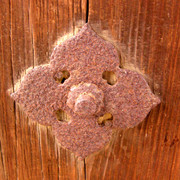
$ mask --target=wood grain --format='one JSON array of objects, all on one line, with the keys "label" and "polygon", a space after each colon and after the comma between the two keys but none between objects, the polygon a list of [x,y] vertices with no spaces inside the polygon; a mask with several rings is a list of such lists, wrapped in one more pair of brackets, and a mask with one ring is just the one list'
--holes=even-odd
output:
[{"label": "wood grain", "polygon": [[[180,42],[179,36],[180,30],[180,2],[176,0],[71,0],[14,0],[10,1],[2,0],[0,2],[1,11],[0,9],[0,180],[13,179],[23,180],[30,179],[100,179],[115,180],[148,179],[152,180],[161,179],[165,180],[167,179],[178,180],[180,176],[180,149],[179,142],[180,98],[179,94],[180,88],[179,78],[180,60],[180,56],[179,52]],[[162,103],[151,112],[143,123],[136,127],[131,129],[121,130],[115,132],[109,145],[100,151],[86,158],[85,163],[66,150],[62,149],[53,136],[50,127],[44,127],[29,120],[20,108],[8,95],[6,92],[10,87],[12,93],[17,87],[14,85],[27,73],[25,69],[49,62],[49,57],[55,45],[64,38],[68,38],[77,32],[82,26],[87,19],[96,32],[105,39],[111,41],[120,52],[120,66],[137,71],[145,75],[148,82],[154,93],[161,98]]]},{"label": "wood grain", "polygon": [[49,62],[49,57],[54,47],[58,42],[60,37],[66,35],[66,38],[71,36],[85,23],[86,17],[86,0],[79,1],[75,0],[21,0],[15,0],[11,1],[3,0],[0,3],[0,38],[1,41],[0,46],[0,95],[0,179],[4,180],[6,179],[13,180],[17,179],[21,180],[38,179],[85,179],[84,168],[84,161],[79,161],[74,155],[60,147],[51,132],[51,128],[42,126],[38,124],[31,122],[22,111],[19,106],[15,104],[13,100],[9,96],[6,91],[10,88],[12,93],[16,88],[15,84],[24,76],[27,68],[32,68],[35,66]]},{"label": "wood grain", "polygon": [[114,134],[110,145],[99,153],[91,156],[86,159],[86,173],[87,179],[124,179],[151,179],[170,179],[174,180],[180,178],[180,160],[179,131],[180,123],[179,125],[180,115],[179,111],[180,105],[180,86],[179,82],[180,56],[179,50],[180,44],[180,2],[176,0],[133,0],[101,0],[97,1],[90,1],[89,8],[89,22],[95,31],[105,39],[111,40],[121,54],[121,59],[120,66],[137,71],[145,75],[148,82],[154,93],[160,97],[162,102],[161,105],[152,110],[144,122],[132,129],[122,130]]}]

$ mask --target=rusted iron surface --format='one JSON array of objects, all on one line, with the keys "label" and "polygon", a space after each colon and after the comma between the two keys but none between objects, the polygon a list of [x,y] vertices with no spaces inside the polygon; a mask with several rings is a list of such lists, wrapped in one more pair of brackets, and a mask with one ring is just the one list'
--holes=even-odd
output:
[{"label": "rusted iron surface", "polygon": [[[128,70],[119,68],[119,57],[113,45],[99,37],[91,28],[87,23],[76,36],[68,40],[56,47],[51,57],[50,64],[36,67],[27,74],[22,82],[20,87],[12,96],[22,107],[29,117],[29,118],[42,124],[51,126],[56,137],[60,144],[82,158],[102,148],[105,144],[109,142],[113,129],[118,128],[126,128],[133,127],[141,122],[147,115],[153,107],[157,105],[161,101],[151,91],[143,76],[135,72]],[[113,85],[108,84],[101,76],[106,71],[114,72],[117,79]],[[58,122],[57,114],[58,109],[68,114],[70,121],[63,121],[64,114]],[[106,122],[102,119],[107,112],[111,119],[112,123]],[[98,123],[99,118],[102,123]]]}]

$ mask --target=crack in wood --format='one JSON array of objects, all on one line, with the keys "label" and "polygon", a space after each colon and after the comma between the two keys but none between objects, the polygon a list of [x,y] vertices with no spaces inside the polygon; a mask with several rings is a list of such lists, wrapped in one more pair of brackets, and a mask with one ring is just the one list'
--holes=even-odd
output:
[{"label": "crack in wood", "polygon": [[86,23],[88,23],[89,13],[89,0],[87,0],[87,2],[86,7],[87,5],[86,10]]}]

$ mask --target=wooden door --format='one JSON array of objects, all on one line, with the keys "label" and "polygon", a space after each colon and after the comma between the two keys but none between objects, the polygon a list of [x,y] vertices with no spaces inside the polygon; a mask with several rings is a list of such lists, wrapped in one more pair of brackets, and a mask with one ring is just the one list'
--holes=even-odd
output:
[{"label": "wooden door", "polygon": [[[62,179],[113,180],[136,179],[165,180],[167,179],[176,180],[180,179],[180,140],[179,142],[180,98],[179,94],[180,88],[179,78],[180,64],[180,56],[179,52],[180,42],[180,0],[8,0],[0,0],[0,7],[0,124],[0,180],[11,180]],[[110,144],[100,151],[87,157],[84,161],[79,159],[68,151],[60,147],[57,143],[53,135],[50,127],[42,126],[28,119],[21,109],[9,96],[7,92],[8,88],[12,92],[16,90],[15,84],[21,81],[22,77],[26,74],[27,69],[49,62],[49,58],[55,45],[59,42],[70,37],[78,31],[87,21],[97,33],[105,39],[112,42],[120,53],[121,57],[121,67],[134,70],[144,74],[152,90],[161,100],[161,104],[152,110],[145,120],[135,128],[120,130],[114,134]]]}]

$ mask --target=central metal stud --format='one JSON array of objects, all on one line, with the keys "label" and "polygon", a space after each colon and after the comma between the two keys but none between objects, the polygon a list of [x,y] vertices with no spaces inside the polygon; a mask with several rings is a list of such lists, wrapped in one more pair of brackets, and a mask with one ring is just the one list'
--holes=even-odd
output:
[{"label": "central metal stud", "polygon": [[77,98],[75,103],[74,112],[78,113],[79,114],[86,115],[90,114],[91,115],[95,114],[97,110],[97,104],[95,98],[94,96],[93,98],[93,95],[89,93],[90,94],[80,94],[78,98]]},{"label": "central metal stud", "polygon": [[104,95],[102,91],[94,84],[90,83],[82,83],[75,86],[72,86],[68,95],[67,105],[76,113],[79,115],[82,115],[89,116],[97,114],[101,110],[104,105],[103,98],[104,100]]}]

